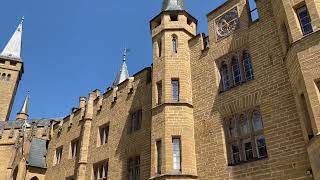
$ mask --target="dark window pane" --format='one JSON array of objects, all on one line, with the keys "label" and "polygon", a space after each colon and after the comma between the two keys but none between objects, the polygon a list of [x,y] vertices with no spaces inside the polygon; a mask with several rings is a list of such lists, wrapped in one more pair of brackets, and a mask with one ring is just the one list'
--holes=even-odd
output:
[{"label": "dark window pane", "polygon": [[172,101],[175,102],[179,102],[179,90],[180,92],[179,85],[179,80],[172,80]]},{"label": "dark window pane", "polygon": [[267,153],[266,144],[264,136],[259,136],[258,138],[257,136],[256,143],[257,143],[258,155],[259,158],[263,158],[268,156]]},{"label": "dark window pane", "polygon": [[244,142],[244,147],[246,159],[248,162],[248,160],[252,160],[253,158],[253,154],[252,143],[250,142],[246,142],[245,144]]},{"label": "dark window pane", "polygon": [[232,145],[231,149],[232,147],[232,152],[233,164],[234,164],[240,163],[240,151],[238,146],[236,145]]},{"label": "dark window pane", "polygon": [[314,31],[313,30],[311,23],[311,19],[309,15],[308,10],[306,6],[304,6],[302,7],[298,9],[297,8],[297,13],[300,23],[303,34],[305,35],[310,33]]}]

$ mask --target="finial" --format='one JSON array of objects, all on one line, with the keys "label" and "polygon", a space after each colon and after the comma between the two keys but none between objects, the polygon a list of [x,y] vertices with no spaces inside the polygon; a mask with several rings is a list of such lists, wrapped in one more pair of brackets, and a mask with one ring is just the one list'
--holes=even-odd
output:
[{"label": "finial", "polygon": [[25,18],[25,17],[24,15],[21,19],[21,24],[24,22]]},{"label": "finial", "polygon": [[126,48],[124,48],[123,58],[123,62],[125,62],[127,58],[128,52],[130,52],[130,49]]}]

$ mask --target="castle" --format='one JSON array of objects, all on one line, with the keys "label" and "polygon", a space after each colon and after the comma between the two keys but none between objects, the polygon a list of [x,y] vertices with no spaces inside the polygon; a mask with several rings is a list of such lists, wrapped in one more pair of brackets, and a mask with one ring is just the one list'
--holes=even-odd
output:
[{"label": "castle", "polygon": [[208,35],[197,32],[197,21],[185,8],[183,0],[164,0],[161,12],[150,21],[153,50],[153,64],[130,77],[124,60],[122,67],[112,86],[104,92],[97,90],[90,92],[88,97],[79,97],[79,106],[63,119],[29,119],[28,108],[29,95],[25,100],[19,113],[14,121],[8,121],[17,88],[23,73],[23,62],[21,58],[21,38],[23,27],[22,21],[0,56],[0,128],[0,180],[91,180],[190,180],[249,179],[247,180],[274,179],[320,179],[320,59],[320,0],[230,0],[207,14],[208,26]]}]

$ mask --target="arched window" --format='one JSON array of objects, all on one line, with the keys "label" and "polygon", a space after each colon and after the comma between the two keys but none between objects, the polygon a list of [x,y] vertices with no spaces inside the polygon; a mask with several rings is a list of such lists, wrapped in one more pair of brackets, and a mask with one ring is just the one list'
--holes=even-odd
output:
[{"label": "arched window", "polygon": [[253,69],[250,55],[247,51],[244,51],[243,54],[243,63],[244,67],[245,75],[246,80],[249,81],[254,79]]},{"label": "arched window", "polygon": [[39,180],[39,178],[35,176],[30,179],[31,180]]},{"label": "arched window", "polygon": [[177,53],[177,45],[178,47],[177,37],[178,36],[174,35],[172,37],[172,53],[175,54]]},{"label": "arched window", "polygon": [[241,84],[241,80],[242,80],[240,67],[239,60],[238,61],[237,57],[233,57],[231,63],[232,70],[233,74],[234,84],[236,86]]},{"label": "arched window", "polygon": [[256,110],[254,110],[252,115],[252,119],[254,131],[262,130],[263,128],[262,118],[260,112]]},{"label": "arched window", "polygon": [[221,66],[221,68],[220,72],[222,81],[223,89],[224,90],[226,90],[230,88],[229,76],[228,72],[229,74],[228,70],[228,66],[224,61]]},{"label": "arched window", "polygon": [[11,74],[8,74],[6,78],[6,81],[10,81],[11,77]]},{"label": "arched window", "polygon": [[250,128],[249,123],[247,117],[247,115],[245,114],[241,114],[240,117],[240,127],[241,135],[245,135],[250,133]]},{"label": "arched window", "polygon": [[229,125],[228,126],[229,130],[228,128],[228,133],[230,138],[234,138],[238,136],[236,125],[236,121],[235,118],[230,118],[228,121]]},{"label": "arched window", "polygon": [[0,80],[5,80],[6,78],[6,74],[4,72],[1,76]]}]

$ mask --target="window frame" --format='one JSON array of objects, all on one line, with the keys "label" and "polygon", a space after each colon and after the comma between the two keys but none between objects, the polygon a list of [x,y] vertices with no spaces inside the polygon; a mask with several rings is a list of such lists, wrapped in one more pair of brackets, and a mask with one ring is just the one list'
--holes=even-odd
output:
[{"label": "window frame", "polygon": [[162,170],[162,142],[163,141],[160,140],[156,141],[157,159],[157,174],[161,174]]},{"label": "window frame", "polygon": [[180,82],[179,78],[175,78],[171,79],[171,99],[173,103],[177,103],[180,102]]},{"label": "window frame", "polygon": [[[94,164],[93,167],[93,179],[96,180],[107,180],[108,178],[109,164],[108,160],[104,160]],[[102,175],[102,176],[100,175],[101,173]],[[104,176],[103,174],[104,171]]]},{"label": "window frame", "polygon": [[127,179],[130,180],[140,180],[140,171],[141,159],[140,155],[136,155],[138,156],[135,156],[128,158],[127,165]]},{"label": "window frame", "polygon": [[[299,6],[299,7],[295,9],[295,11],[297,15],[300,26],[300,28],[302,32],[303,36],[305,36],[309,34],[314,32],[313,26],[312,25],[312,21],[308,8],[306,4],[305,4],[301,6]],[[310,20],[306,23],[308,24],[303,24],[303,19],[304,21],[306,17],[307,18]],[[311,29],[309,31],[305,31],[305,27],[308,27],[306,26],[310,26]],[[302,15],[300,14],[305,12],[306,14],[306,16],[302,18],[300,15]]]},{"label": "window frame", "polygon": [[63,152],[63,146],[60,146],[56,148],[55,153],[55,158],[54,165],[59,165],[61,163]]},{"label": "window frame", "polygon": [[70,159],[75,159],[79,156],[80,144],[79,138],[75,138],[77,139],[72,140],[70,144],[70,154],[71,152],[70,156]]},{"label": "window frame", "polygon": [[[130,134],[140,130],[142,126],[143,114],[143,113],[142,109],[140,109],[135,111],[131,113],[130,114],[128,128],[128,133]],[[134,118],[135,117],[137,118]]]},{"label": "window frame", "polygon": [[[181,137],[179,136],[173,136],[172,139],[172,162],[173,167],[172,167],[174,172],[177,173],[181,173],[182,171],[182,144]],[[177,150],[179,151],[175,151],[175,145],[177,145],[176,147],[180,148]],[[180,155],[175,157],[175,153],[178,152],[179,154]],[[173,143],[176,143],[173,141],[178,140],[178,145]],[[174,160],[179,160],[179,164],[176,164],[177,161]],[[176,167],[178,168],[175,168]]]},{"label": "window frame", "polygon": [[177,54],[178,52],[178,39],[177,35],[173,34],[175,35],[172,35],[172,52],[173,54]]},{"label": "window frame", "polygon": [[[247,0],[249,15],[251,23],[255,23],[256,22],[260,19],[260,15],[258,10],[257,3],[253,1],[257,1],[255,0]],[[256,12],[257,17],[255,19],[254,15]],[[251,7],[254,6],[253,8]],[[255,4],[252,4],[253,3]]]},{"label": "window frame", "polygon": [[158,105],[162,104],[163,98],[163,85],[162,81],[163,80],[159,81],[156,83],[157,93],[157,105]]},{"label": "window frame", "polygon": [[[239,58],[236,56],[232,56],[230,64],[231,64],[231,68],[233,81],[233,85],[234,87],[236,86],[240,86],[242,83],[242,74],[243,74],[241,69],[241,65],[239,61]],[[237,78],[239,78],[239,82],[236,81]],[[235,67],[236,66],[238,67]]]},{"label": "window frame", "polygon": [[[263,119],[259,107],[254,108],[238,114],[231,115],[230,117],[224,118],[224,125],[225,137],[227,149],[228,165],[231,166],[258,160],[268,158],[268,153],[266,139],[264,133]],[[260,137],[264,137],[264,142],[265,142],[264,146],[265,148],[266,156],[259,156],[259,148],[257,140]],[[254,126],[253,113],[258,112],[261,120],[262,129],[255,130]],[[248,128],[248,133],[242,133],[241,126],[241,116],[248,118],[243,121],[247,122]],[[238,146],[240,154],[240,162],[237,162],[234,157],[233,146]],[[247,157],[245,144],[251,142],[251,148],[252,158]],[[232,125],[236,128],[237,136],[231,136],[230,130]]]},{"label": "window frame", "polygon": [[108,140],[110,131],[110,123],[106,123],[106,124],[99,126],[98,136],[99,138],[99,144],[97,145],[102,146],[104,146],[102,145],[108,144]]}]

